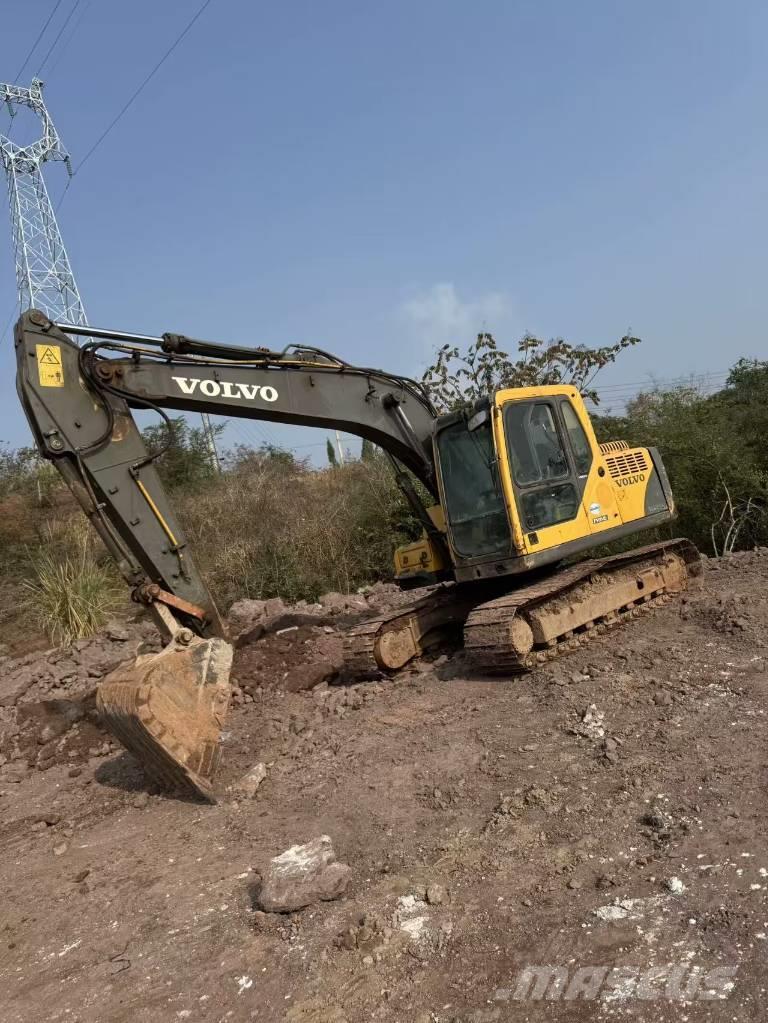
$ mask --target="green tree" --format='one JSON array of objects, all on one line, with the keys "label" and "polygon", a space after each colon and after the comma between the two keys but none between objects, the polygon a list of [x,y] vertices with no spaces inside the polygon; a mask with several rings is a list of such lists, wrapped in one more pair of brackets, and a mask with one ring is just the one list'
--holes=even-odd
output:
[{"label": "green tree", "polygon": [[599,370],[614,361],[622,351],[640,342],[639,338],[627,335],[612,345],[595,348],[573,345],[561,338],[548,341],[526,334],[518,343],[518,357],[514,359],[500,349],[491,333],[480,333],[465,352],[455,345],[446,344],[438,351],[436,360],[425,372],[422,382],[439,412],[446,412],[470,405],[502,388],[563,384],[571,384],[596,404],[599,398],[592,385]]},{"label": "green tree", "polygon": [[[170,419],[170,431],[166,423],[149,426],[141,432],[148,450],[152,453],[164,451],[155,463],[162,480],[171,489],[186,487],[191,488],[216,475],[216,467],[212,461],[205,430],[201,427],[191,426],[185,417],[181,416]],[[221,436],[225,424],[216,424],[212,427],[215,438]]]},{"label": "green tree", "polygon": [[658,446],[669,474],[679,516],[673,533],[688,536],[702,549],[715,555],[768,542],[768,457],[761,439],[768,428],[768,412],[764,403],[768,392],[768,374],[765,366],[736,364],[724,389],[712,395],[704,395],[694,386],[683,386],[667,391],[657,390],[639,395],[628,405],[625,416],[594,419],[599,440],[624,439],[632,445]]},{"label": "green tree", "polygon": [[293,452],[270,443],[263,443],[257,449],[244,444],[237,444],[234,449],[228,450],[222,457],[222,461],[226,469],[235,472],[244,472],[262,469],[265,464],[282,466],[287,470],[293,471],[297,469],[306,470],[306,466],[303,461],[298,461]]},{"label": "green tree", "polygon": [[331,466],[336,467],[338,463],[337,462],[337,457],[335,449],[329,437],[326,441],[326,449],[327,457],[328,461]]},{"label": "green tree", "polygon": [[375,456],[375,445],[368,439],[363,437],[361,448],[361,461],[366,462],[370,462],[374,460]]}]

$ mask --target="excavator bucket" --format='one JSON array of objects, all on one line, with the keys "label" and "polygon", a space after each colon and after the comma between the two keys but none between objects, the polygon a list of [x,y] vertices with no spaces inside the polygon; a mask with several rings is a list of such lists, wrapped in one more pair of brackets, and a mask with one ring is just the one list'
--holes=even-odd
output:
[{"label": "excavator bucket", "polygon": [[200,639],[183,632],[158,654],[143,655],[116,668],[97,688],[97,706],[108,729],[142,764],[150,776],[163,785],[193,793],[211,802],[216,802],[211,782],[220,760],[219,741],[231,694],[229,682],[233,651],[229,643],[220,638]]}]

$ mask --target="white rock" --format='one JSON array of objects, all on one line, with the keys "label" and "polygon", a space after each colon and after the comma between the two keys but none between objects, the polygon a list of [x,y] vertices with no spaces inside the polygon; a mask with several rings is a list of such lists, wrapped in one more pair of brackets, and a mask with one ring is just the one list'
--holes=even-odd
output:
[{"label": "white rock", "polygon": [[234,795],[247,799],[251,799],[255,797],[260,786],[267,776],[267,769],[265,763],[258,763],[237,782],[230,788]]},{"label": "white rock", "polygon": [[295,845],[271,860],[264,874],[257,900],[259,908],[268,912],[291,912],[319,901],[329,901],[339,898],[346,889],[351,871],[348,865],[337,862],[331,839],[328,835],[323,835],[305,845]]},{"label": "white rock", "polygon": [[685,893],[686,887],[680,878],[673,876],[664,883],[669,892],[675,895],[679,895]]}]

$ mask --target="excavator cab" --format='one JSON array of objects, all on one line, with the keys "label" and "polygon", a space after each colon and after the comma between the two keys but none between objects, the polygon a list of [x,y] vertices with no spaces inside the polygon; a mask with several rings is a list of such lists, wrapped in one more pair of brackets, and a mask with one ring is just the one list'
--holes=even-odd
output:
[{"label": "excavator cab", "polygon": [[455,579],[465,582],[531,571],[605,542],[670,521],[674,516],[674,502],[661,458],[656,449],[632,448],[622,441],[599,445],[582,398],[571,386],[505,389],[466,413],[458,412],[438,419],[433,437],[439,485]]}]

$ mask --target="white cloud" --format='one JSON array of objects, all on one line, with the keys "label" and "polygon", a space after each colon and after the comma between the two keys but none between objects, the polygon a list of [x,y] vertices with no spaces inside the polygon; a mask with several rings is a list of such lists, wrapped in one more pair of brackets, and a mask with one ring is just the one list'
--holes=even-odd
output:
[{"label": "white cloud", "polygon": [[479,332],[486,331],[506,335],[505,341],[513,331],[514,305],[509,295],[499,292],[490,292],[467,301],[460,298],[454,285],[447,282],[436,284],[403,304],[402,311],[414,333],[431,347],[448,343],[467,343]]}]

